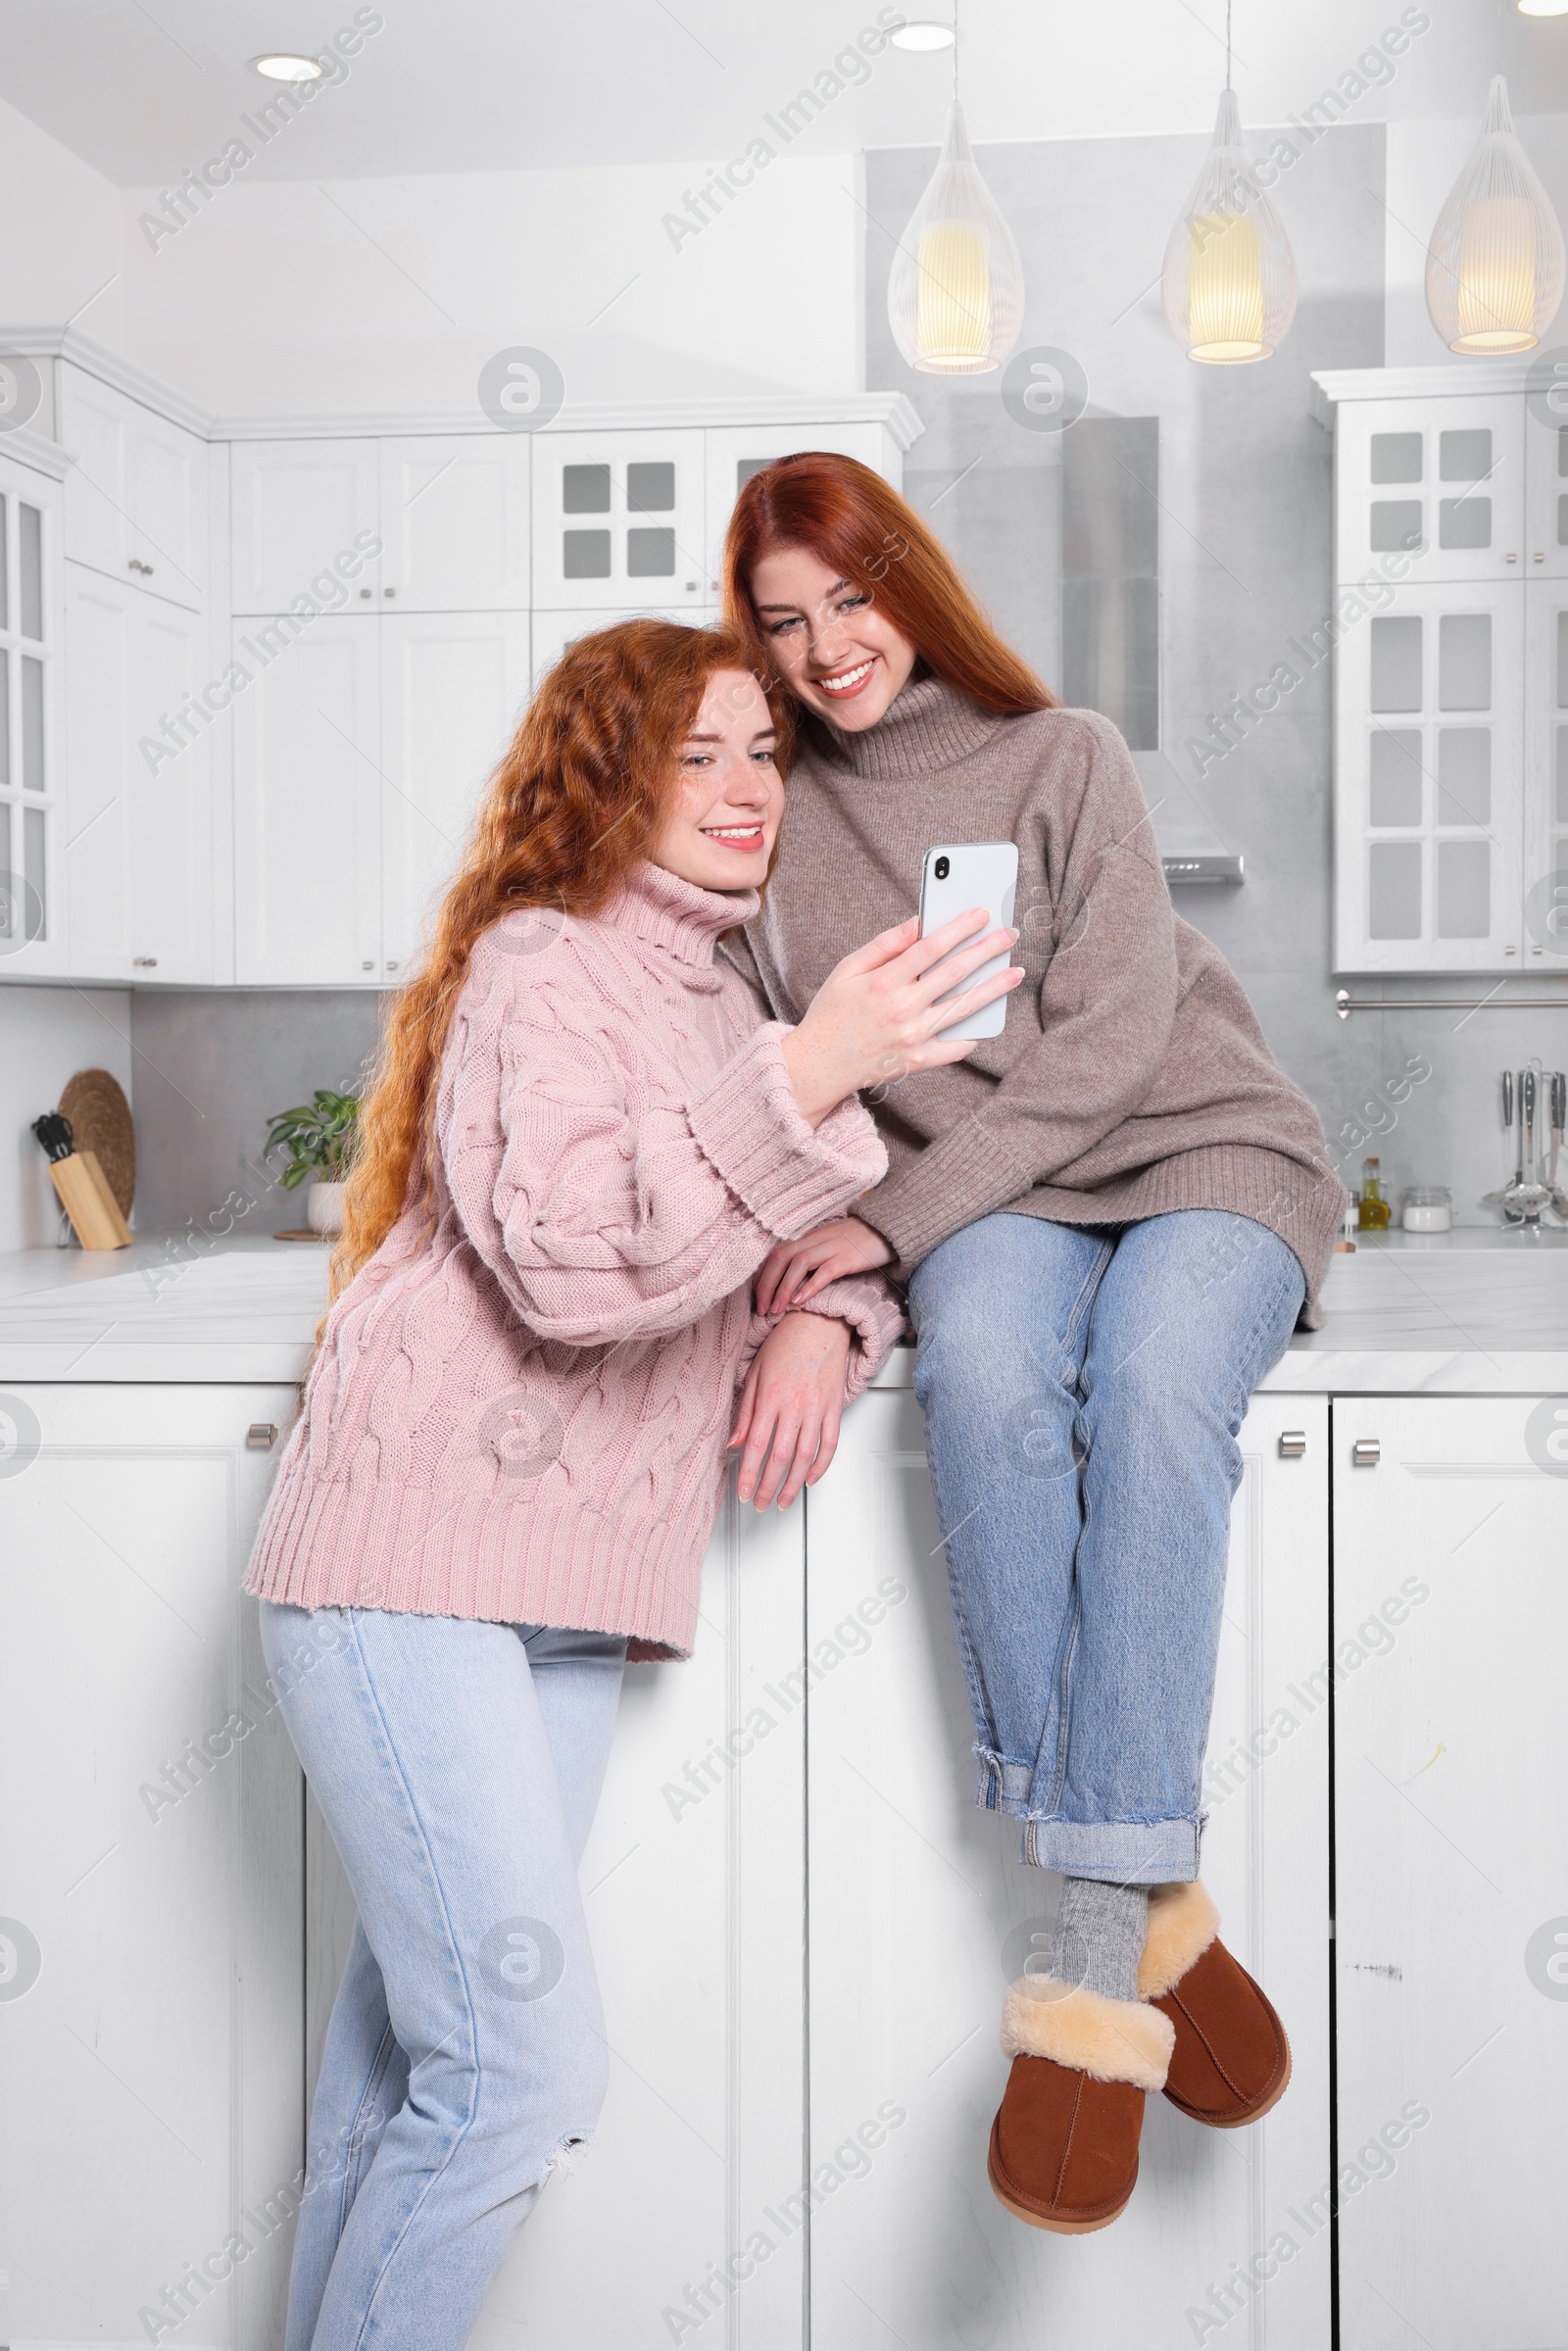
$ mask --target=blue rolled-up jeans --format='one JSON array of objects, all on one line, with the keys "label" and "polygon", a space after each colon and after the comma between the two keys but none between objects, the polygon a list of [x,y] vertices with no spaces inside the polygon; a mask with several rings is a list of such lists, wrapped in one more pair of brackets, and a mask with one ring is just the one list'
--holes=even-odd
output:
[{"label": "blue rolled-up jeans", "polygon": [[359,1916],[323,2047],[291,2271],[285,2351],[462,2351],[493,2277],[556,2159],[591,2133],[606,2089],[607,2045],[576,1872],[600,1790],[618,1699],[626,1642],[609,1635],[346,1607],[316,1610],[261,1603],[263,1648],[291,1737],[351,1883]]},{"label": "blue rolled-up jeans", "polygon": [[1190,1882],[1199,1869],[1200,1775],[1212,1701],[1233,1496],[1243,1469],[1237,1438],[1253,1387],[1284,1351],[1303,1298],[1304,1277],[1295,1253],[1265,1226],[1232,1213],[1192,1209],[1112,1227],[1071,1226],[1003,1211],[959,1231],[921,1261],[908,1295],[917,1337],[915,1376],[948,1562],[957,1636],[977,1732],[980,1802],[1023,1821],[1023,1860],[1070,1875],[1133,1884]]}]

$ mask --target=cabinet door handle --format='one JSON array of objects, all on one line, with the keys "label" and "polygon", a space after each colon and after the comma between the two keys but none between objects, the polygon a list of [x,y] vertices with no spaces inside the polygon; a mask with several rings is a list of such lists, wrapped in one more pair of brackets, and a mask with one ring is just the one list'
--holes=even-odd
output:
[{"label": "cabinet door handle", "polygon": [[270,1450],[278,1434],[276,1425],[269,1422],[258,1422],[250,1425],[247,1432],[246,1443],[248,1449],[261,1450]]},{"label": "cabinet door handle", "polygon": [[1298,1458],[1303,1456],[1307,1449],[1306,1432],[1298,1430],[1284,1432],[1279,1436],[1278,1446],[1279,1455],[1283,1458]]},{"label": "cabinet door handle", "polygon": [[359,592],[361,599],[370,599],[372,594],[371,588],[367,587],[362,587]]},{"label": "cabinet door handle", "polygon": [[144,967],[149,968],[156,967],[158,960],[157,956],[136,955],[131,958],[133,967]]},{"label": "cabinet door handle", "polygon": [[1379,1464],[1381,1456],[1380,1441],[1376,1439],[1357,1440],[1352,1445],[1351,1452],[1352,1465],[1359,1467],[1373,1467]]},{"label": "cabinet door handle", "polygon": [[395,598],[397,591],[395,586],[388,586],[382,589],[384,597],[389,598]]}]

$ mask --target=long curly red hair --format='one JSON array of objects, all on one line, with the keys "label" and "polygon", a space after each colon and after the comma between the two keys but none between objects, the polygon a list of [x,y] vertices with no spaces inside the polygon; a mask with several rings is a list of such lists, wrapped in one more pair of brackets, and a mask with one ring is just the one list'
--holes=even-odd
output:
[{"label": "long curly red hair", "polygon": [[[652,846],[678,776],[677,754],[715,671],[754,669],[753,654],[738,634],[639,617],[593,633],[571,644],[542,681],[486,789],[457,871],[435,914],[423,957],[388,1008],[375,1069],[360,1110],[358,1151],[346,1183],[344,1231],[331,1260],[330,1291],[335,1298],[375,1252],[400,1217],[428,1160],[436,1089],[445,1039],[476,940],[506,914],[530,906],[585,916],[602,908]],[[781,721],[781,701],[769,691],[770,712]]]},{"label": "long curly red hair", "polygon": [[929,670],[988,711],[1006,716],[1060,707],[1060,701],[998,633],[944,547],[913,508],[875,471],[852,458],[834,453],[805,452],[784,457],[758,470],[742,487],[728,526],[723,557],[724,617],[752,646],[752,660],[765,675],[772,674],[767,636],[752,601],[751,576],[761,556],[787,547],[809,550],[871,599],[909,642]]}]

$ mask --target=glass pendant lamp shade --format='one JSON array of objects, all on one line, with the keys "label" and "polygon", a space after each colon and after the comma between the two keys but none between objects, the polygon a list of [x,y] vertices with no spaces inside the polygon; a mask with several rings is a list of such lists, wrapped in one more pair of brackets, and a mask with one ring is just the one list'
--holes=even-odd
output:
[{"label": "glass pendant lamp shade", "polygon": [[1191,359],[1207,364],[1237,364],[1268,358],[1276,351],[1294,319],[1298,288],[1296,263],[1285,230],[1254,173],[1244,143],[1235,92],[1227,87],[1221,95],[1213,139],[1201,172],[1168,241],[1162,275],[1162,299],[1168,325]]},{"label": "glass pendant lamp shade", "polygon": [[1498,356],[1534,349],[1557,311],[1563,287],[1564,250],[1561,229],[1548,197],[1513,132],[1504,78],[1493,79],[1486,119],[1476,148],[1443,209],[1432,237],[1426,270],[1426,299],[1433,324],[1450,350],[1464,355]]},{"label": "glass pendant lamp shade", "polygon": [[1015,344],[1023,316],[1023,274],[1015,242],[973,162],[960,107],[954,103],[938,167],[900,242],[889,276],[888,311],[893,333],[906,362],[919,371],[965,374],[997,368]]}]

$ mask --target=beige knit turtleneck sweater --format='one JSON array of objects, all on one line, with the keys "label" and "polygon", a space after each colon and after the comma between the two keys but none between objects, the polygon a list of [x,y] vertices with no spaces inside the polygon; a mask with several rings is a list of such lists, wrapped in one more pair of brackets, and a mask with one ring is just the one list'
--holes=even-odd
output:
[{"label": "beige knit turtleneck sweater", "polygon": [[1272,1229],[1298,1255],[1306,1278],[1305,1325],[1322,1325],[1317,1294],[1346,1201],[1312,1105],[1273,1059],[1244,992],[1217,949],[1174,914],[1136,769],[1118,730],[1093,711],[1058,710],[997,718],[929,676],[906,686],[878,725],[855,735],[808,718],[790,780],[780,850],[761,913],[725,950],[760,990],[775,1018],[797,1022],[838,959],[916,909],[924,851],[939,841],[1015,841],[1021,854],[1015,918],[1027,980],[1009,1001],[1004,1034],[976,1045],[965,1060],[893,1083],[871,1106],[889,1152],[888,1176],[854,1208],[890,1241],[904,1275],[954,1232],[999,1209],[1071,1223],[1118,1223],[1193,1207],[1233,1211]]}]

